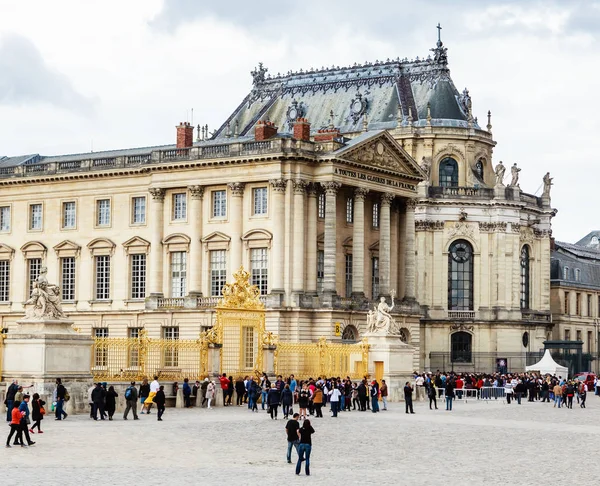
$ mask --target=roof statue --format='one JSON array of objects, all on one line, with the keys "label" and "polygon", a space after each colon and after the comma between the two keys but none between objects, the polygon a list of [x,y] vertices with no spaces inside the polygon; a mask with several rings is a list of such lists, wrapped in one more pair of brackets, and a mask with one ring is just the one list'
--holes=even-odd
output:
[{"label": "roof statue", "polygon": [[268,69],[264,67],[262,62],[259,62],[258,67],[254,69],[251,73],[251,74],[253,78],[253,84],[256,86],[261,84],[265,82],[265,76],[268,70]]},{"label": "roof statue", "polygon": [[30,298],[25,302],[26,310],[24,321],[61,320],[65,320],[67,316],[63,312],[61,304],[60,289],[57,285],[49,284],[46,276],[47,272],[47,267],[41,267],[39,275],[34,283]]},{"label": "roof statue", "polygon": [[543,178],[543,183],[544,187],[542,197],[546,197],[549,198],[550,196],[550,192],[552,184],[553,186],[552,180],[554,179],[550,177],[550,173],[548,171]]},{"label": "roof statue", "polygon": [[519,173],[522,169],[518,168],[516,163],[515,162],[511,168],[511,173],[512,179],[511,177],[511,182],[508,187],[519,187],[518,181],[519,177]]},{"label": "roof statue", "polygon": [[498,186],[504,186],[503,181],[505,174],[506,169],[501,160],[497,165],[495,169],[496,181],[495,185]]}]

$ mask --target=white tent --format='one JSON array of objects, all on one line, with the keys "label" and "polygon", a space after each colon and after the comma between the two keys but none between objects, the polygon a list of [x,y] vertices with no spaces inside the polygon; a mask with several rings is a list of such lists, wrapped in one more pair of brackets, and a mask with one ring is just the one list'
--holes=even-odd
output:
[{"label": "white tent", "polygon": [[526,367],[526,372],[538,372],[542,374],[549,374],[559,376],[561,376],[566,379],[568,376],[568,368],[557,363],[553,359],[548,349],[546,349],[544,355],[540,361],[532,365]]}]

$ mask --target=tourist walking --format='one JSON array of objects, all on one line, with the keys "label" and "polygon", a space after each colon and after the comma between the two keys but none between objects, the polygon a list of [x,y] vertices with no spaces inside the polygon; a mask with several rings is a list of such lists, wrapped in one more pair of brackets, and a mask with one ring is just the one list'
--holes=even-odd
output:
[{"label": "tourist walking", "polygon": [[455,389],[455,384],[453,380],[452,379],[448,379],[447,378],[445,387],[446,405],[446,411],[452,411],[452,406],[455,395],[454,391]]},{"label": "tourist walking", "polygon": [[44,407],[45,401],[41,400],[39,393],[34,393],[32,400],[32,418],[33,424],[30,430],[31,433],[35,433],[34,431],[37,426],[38,433],[44,433],[41,429],[41,422],[43,419],[46,412]]},{"label": "tourist walking", "polygon": [[572,382],[569,382],[566,388],[567,402],[567,407],[572,410],[573,401],[573,397],[575,393],[575,388]]},{"label": "tourist walking", "polygon": [[292,448],[295,448],[298,454],[298,446],[299,440],[298,431],[300,427],[299,420],[299,414],[295,413],[291,419],[287,423],[285,428],[287,435],[287,463],[292,463],[291,456]]},{"label": "tourist walking", "polygon": [[[189,380],[188,378],[184,378],[183,389],[184,407],[186,408],[190,408],[191,406],[191,398],[192,390],[189,384]],[[226,399],[225,391],[224,392],[224,403]]]},{"label": "tourist walking", "polygon": [[55,391],[56,395],[55,420],[59,420],[66,419],[68,415],[63,409],[65,402],[65,398],[67,394],[66,389],[62,383],[61,378],[56,378],[56,387]]},{"label": "tourist walking", "polygon": [[22,434],[25,438],[27,442],[27,445],[33,445],[36,443],[31,440],[29,433],[29,426],[30,422],[29,415],[29,407],[30,395],[24,395],[23,400],[19,406],[19,411],[22,412],[20,423]]},{"label": "tourist walking", "polygon": [[147,379],[145,378],[144,377],[142,384],[140,385],[139,392],[139,397],[141,405],[141,407],[140,414],[144,414],[144,411],[146,407],[145,402],[148,397],[150,393],[150,386]]},{"label": "tourist walking", "polygon": [[227,407],[227,399],[229,384],[229,380],[226,375],[226,373],[223,373],[221,377],[219,377],[220,385],[222,391],[223,399],[223,405]]},{"label": "tourist walking", "polygon": [[310,420],[306,419],[303,423],[302,427],[298,430],[299,443],[298,446],[298,459],[296,467],[296,475],[300,474],[302,462],[305,462],[305,471],[306,475],[310,475],[310,458],[312,447],[312,441],[311,437],[315,432],[314,428],[311,425]]},{"label": "tourist walking", "polygon": [[214,382],[210,381],[209,382],[207,388],[206,394],[207,404],[207,409],[211,409],[211,403],[214,398],[215,394],[215,386]]},{"label": "tourist walking", "polygon": [[437,404],[437,395],[434,382],[432,380],[428,385],[427,392],[429,400],[429,406],[430,410],[432,410],[432,406],[433,404],[436,410],[438,409]]},{"label": "tourist walking", "polygon": [[554,403],[553,407],[555,408],[558,404],[558,408],[561,408],[562,394],[562,387],[558,383],[554,386],[553,390],[554,396]]},{"label": "tourist walking", "polygon": [[98,410],[100,413],[100,419],[105,421],[104,414],[104,406],[106,393],[102,387],[101,383],[97,383],[96,386],[92,392],[93,412],[93,419],[97,421],[98,419]]},{"label": "tourist walking", "polygon": [[362,380],[360,384],[359,384],[357,388],[359,403],[360,401],[360,411],[366,411],[367,405],[367,389],[366,380]]},{"label": "tourist walking", "polygon": [[19,388],[17,380],[13,380],[11,384],[7,387],[5,403],[7,407],[7,414],[6,418],[7,422],[11,422],[12,418],[12,410],[15,399],[15,396]]},{"label": "tourist walking", "polygon": [[261,407],[264,411],[266,406],[267,408],[267,396],[270,390],[271,386],[270,382],[265,372],[261,377]]},{"label": "tourist walking", "polygon": [[579,392],[579,396],[581,400],[580,404],[580,408],[586,408],[585,403],[587,395],[588,389],[586,383],[581,383],[580,385]]},{"label": "tourist walking", "polygon": [[236,380],[235,386],[236,396],[236,404],[239,406],[243,406],[243,400],[245,392],[245,385],[243,380],[241,376]]},{"label": "tourist walking", "polygon": [[156,394],[160,389],[160,385],[158,381],[158,376],[154,376],[154,378],[150,385],[150,392],[147,399],[146,399],[144,403],[146,407],[147,413],[149,414],[152,406],[154,402],[153,399]]},{"label": "tourist walking", "polygon": [[316,386],[314,394],[312,399],[315,410],[315,418],[323,418],[322,412],[323,400],[324,396],[321,384]]},{"label": "tourist walking", "polygon": [[279,390],[276,388],[276,384],[272,384],[267,396],[267,401],[270,413],[271,419],[277,420],[278,408],[280,403],[281,397]]},{"label": "tourist walking", "polygon": [[406,414],[414,414],[412,397],[413,391],[413,389],[408,381],[405,384],[404,388],[404,392],[405,404]]},{"label": "tourist walking", "polygon": [[[162,422],[162,417],[165,411],[165,407],[166,397],[164,391],[164,386],[159,384],[159,388],[155,394],[152,398],[157,407],[157,420]],[[214,387],[213,390],[214,392]]]},{"label": "tourist walking", "polygon": [[231,406],[232,404],[232,400],[234,389],[234,384],[233,377],[229,375],[229,380],[227,392],[227,398],[228,396],[227,402],[227,406]]},{"label": "tourist walking", "polygon": [[303,384],[301,389],[299,393],[298,402],[300,417],[302,419],[307,419],[307,411],[310,397],[310,393],[306,384]]},{"label": "tourist walking", "polygon": [[111,385],[106,393],[105,401],[106,407],[106,411],[108,415],[109,421],[112,421],[116,408],[116,400],[119,394],[115,391],[114,386]]},{"label": "tourist walking", "polygon": [[376,413],[379,412],[378,398],[379,394],[379,387],[378,383],[375,379],[371,385],[371,391],[370,389],[371,397],[371,403],[372,413]]},{"label": "tourist walking", "polygon": [[329,392],[329,396],[332,416],[333,418],[337,417],[337,414],[339,409],[339,405],[341,393],[338,387],[334,385],[333,384],[331,391]]},{"label": "tourist walking", "polygon": [[201,407],[205,407],[204,406],[207,401],[206,393],[208,388],[209,380],[208,378],[205,378],[201,385],[200,390],[201,395],[202,399],[201,403]]},{"label": "tourist walking", "polygon": [[12,437],[16,434],[15,440],[15,444],[19,444],[23,447],[27,447],[23,444],[22,435],[21,423],[21,419],[24,415],[24,412],[21,412],[19,409],[21,402],[17,401],[13,401],[13,407],[11,411],[11,415],[10,430],[6,443],[6,447],[9,448],[11,447],[10,442]]},{"label": "tourist walking", "polygon": [[386,382],[382,378],[382,382],[380,390],[381,397],[383,405],[383,410],[387,412],[387,404],[388,388]]},{"label": "tourist walking", "polygon": [[285,419],[288,419],[289,415],[293,413],[293,405],[294,397],[289,384],[286,384],[281,394],[282,413],[283,413]]},{"label": "tourist walking", "polygon": [[127,421],[129,412],[131,410],[133,414],[134,420],[138,420],[137,409],[137,396],[138,398],[137,391],[135,385],[136,385],[135,381],[132,381],[129,387],[125,390],[126,407],[124,413],[123,419]]}]

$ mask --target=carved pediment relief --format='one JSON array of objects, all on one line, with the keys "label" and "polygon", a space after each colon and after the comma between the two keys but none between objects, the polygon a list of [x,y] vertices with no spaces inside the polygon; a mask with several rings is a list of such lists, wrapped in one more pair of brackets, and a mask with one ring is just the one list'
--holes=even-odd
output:
[{"label": "carved pediment relief", "polygon": [[3,244],[0,243],[0,259],[5,260],[12,260],[14,253],[15,250],[7,245]]},{"label": "carved pediment relief", "polygon": [[204,237],[201,241],[205,246],[205,251],[214,250],[218,250],[222,249],[228,251],[231,238],[223,233],[218,231],[216,231]]},{"label": "carved pediment relief", "polygon": [[123,243],[123,246],[127,254],[138,253],[147,253],[150,247],[150,242],[142,238],[135,236]]},{"label": "carved pediment relief", "polygon": [[53,249],[60,258],[65,257],[77,257],[80,253],[81,247],[75,243],[69,240],[66,240],[53,247]]}]

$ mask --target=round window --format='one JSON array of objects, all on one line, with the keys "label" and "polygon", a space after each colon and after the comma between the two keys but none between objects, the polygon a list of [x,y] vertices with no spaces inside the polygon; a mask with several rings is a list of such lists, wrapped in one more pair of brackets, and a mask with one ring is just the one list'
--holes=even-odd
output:
[{"label": "round window", "polygon": [[529,336],[528,332],[524,332],[522,336],[522,342],[524,347],[527,348],[529,343]]}]

